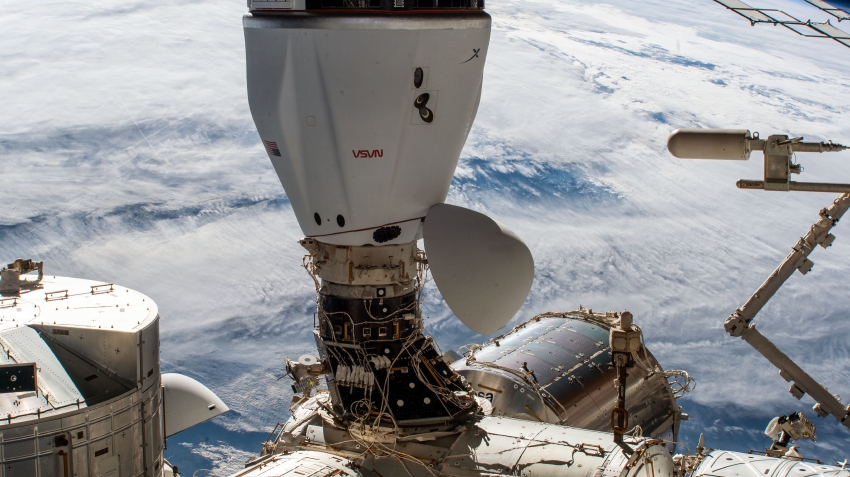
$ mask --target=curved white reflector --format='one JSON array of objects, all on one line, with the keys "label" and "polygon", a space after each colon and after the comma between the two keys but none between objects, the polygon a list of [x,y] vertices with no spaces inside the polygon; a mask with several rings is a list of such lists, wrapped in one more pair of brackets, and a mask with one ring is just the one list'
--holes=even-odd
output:
[{"label": "curved white reflector", "polygon": [[164,401],[165,435],[169,437],[221,414],[229,410],[228,406],[217,396],[205,386],[197,381],[184,375],[173,373],[162,374],[162,383],[164,390]]},{"label": "curved white reflector", "polygon": [[493,334],[506,325],[522,305],[530,290],[534,276],[534,264],[532,255],[522,240],[508,228],[485,215],[465,208],[444,204],[436,204],[429,209],[423,227],[424,244],[430,269],[439,290],[450,308],[465,325],[476,332],[485,335]]}]

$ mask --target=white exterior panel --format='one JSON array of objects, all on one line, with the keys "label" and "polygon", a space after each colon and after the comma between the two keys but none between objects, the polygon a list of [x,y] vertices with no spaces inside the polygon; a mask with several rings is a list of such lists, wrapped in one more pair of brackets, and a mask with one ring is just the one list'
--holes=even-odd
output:
[{"label": "white exterior panel", "polygon": [[[398,235],[385,243],[405,243],[415,240],[428,207],[444,201],[461,151],[477,111],[490,32],[490,17],[484,12],[471,14],[387,15],[339,16],[301,13],[273,16],[245,16],[243,22],[246,42],[248,96],[253,118],[304,234],[327,243],[342,245],[375,244],[373,230],[390,224],[399,227]],[[429,98],[425,105],[433,115],[432,123],[423,120],[414,102],[426,92]],[[417,67],[424,71],[418,88],[413,81]]]},{"label": "white exterior panel", "polygon": [[850,477],[850,469],[791,458],[780,458],[763,455],[718,450],[714,450],[706,454],[702,461],[692,473],[692,477],[835,477]]}]

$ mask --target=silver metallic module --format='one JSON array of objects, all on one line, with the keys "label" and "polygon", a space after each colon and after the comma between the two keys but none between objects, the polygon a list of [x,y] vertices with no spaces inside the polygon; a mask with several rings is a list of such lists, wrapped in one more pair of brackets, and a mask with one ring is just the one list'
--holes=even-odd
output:
[{"label": "silver metallic module", "polygon": [[700,453],[696,456],[689,456],[691,477],[762,477],[766,476],[775,477],[850,477],[850,469],[845,468],[846,463],[835,466],[828,465],[809,459],[805,461],[799,457],[788,456],[784,458],[760,455],[754,453],[734,452],[719,450],[711,450],[704,453]]},{"label": "silver metallic module", "polygon": [[[618,313],[599,314],[587,309],[581,309],[574,312],[543,314],[517,326],[507,333],[470,348],[465,359],[450,364],[471,385],[477,395],[491,402],[494,414],[597,430],[611,429],[611,415],[616,403],[617,391],[609,341],[609,331],[618,321]],[[672,375],[663,371],[650,351],[643,346],[636,354],[638,365],[629,370],[626,389],[629,426],[642,435],[676,440],[682,414],[667,378]]]}]

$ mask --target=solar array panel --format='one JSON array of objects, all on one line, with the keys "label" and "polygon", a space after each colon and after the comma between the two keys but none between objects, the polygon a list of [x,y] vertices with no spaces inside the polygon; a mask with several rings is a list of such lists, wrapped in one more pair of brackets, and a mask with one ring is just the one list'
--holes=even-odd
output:
[{"label": "solar array panel", "polygon": [[[821,23],[810,20],[803,21],[781,10],[753,7],[739,0],[714,0],[718,3],[749,20],[753,26],[757,24],[764,23],[775,25],[781,25],[802,36],[832,39],[850,48],[850,34],[832,25],[829,20]],[[805,0],[810,4],[835,17],[840,21],[850,19],[850,12],[842,8],[838,8],[823,0]]]},{"label": "solar array panel", "polygon": [[816,7],[833,16],[838,19],[838,21],[846,20],[850,19],[850,13],[845,9],[836,7],[825,1],[821,0],[805,0],[810,4]]}]

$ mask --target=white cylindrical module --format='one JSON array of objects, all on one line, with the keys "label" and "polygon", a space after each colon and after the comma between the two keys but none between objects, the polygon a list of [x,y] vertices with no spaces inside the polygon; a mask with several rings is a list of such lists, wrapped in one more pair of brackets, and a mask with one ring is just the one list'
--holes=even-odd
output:
[{"label": "white cylindrical module", "polygon": [[35,381],[22,387],[6,385],[0,378],[0,436],[2,440],[0,463],[4,476],[69,476],[110,475],[156,477],[162,473],[162,452],[164,445],[162,430],[162,398],[159,355],[159,318],[157,305],[144,294],[113,284],[73,278],[51,276],[37,282],[23,282],[19,294],[0,297],[0,365],[4,371],[30,366],[37,369]]},{"label": "white cylindrical module", "polygon": [[[115,284],[67,277],[42,276],[40,268],[38,280],[15,277],[17,293],[0,295],[0,443],[0,475],[5,477],[74,476],[162,477],[172,468],[163,458],[164,438],[228,410],[211,391],[190,378],[175,374],[160,376],[160,343],[158,306],[148,296]],[[182,384],[182,392],[170,392],[169,383]],[[207,392],[197,393],[198,386]]]},{"label": "white cylindrical module", "polygon": [[282,183],[304,234],[325,243],[341,245],[368,245],[409,243],[420,236],[420,225],[430,206],[444,201],[463,145],[469,132],[478,107],[491,24],[490,16],[480,10],[466,12],[383,14],[361,12],[354,14],[295,12],[275,15],[253,12],[243,18],[247,58],[247,80],[250,109],[268,155]]},{"label": "white cylindrical module", "polygon": [[328,397],[318,395],[296,409],[274,441],[265,446],[263,454],[249,463],[239,477],[268,477],[297,476],[308,465],[315,476],[352,475],[367,477],[398,475],[471,477],[477,476],[570,477],[675,477],[674,463],[663,441],[639,438],[626,438],[623,444],[614,443],[611,434],[546,423],[490,416],[475,416],[453,432],[425,432],[405,436],[363,432],[362,428],[343,429],[335,426],[331,419],[321,416]]},{"label": "white cylindrical module", "polygon": [[817,477],[850,477],[850,469],[828,465],[809,459],[804,460],[791,457],[773,457],[759,454],[716,450],[712,450],[701,457],[699,463],[690,475],[694,477],[792,477],[796,476]]}]

